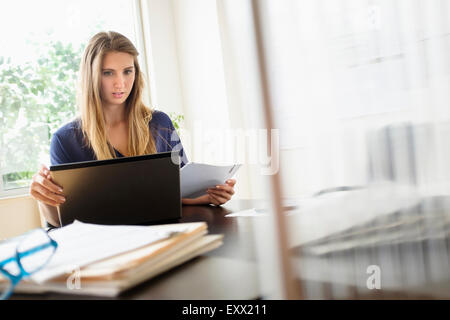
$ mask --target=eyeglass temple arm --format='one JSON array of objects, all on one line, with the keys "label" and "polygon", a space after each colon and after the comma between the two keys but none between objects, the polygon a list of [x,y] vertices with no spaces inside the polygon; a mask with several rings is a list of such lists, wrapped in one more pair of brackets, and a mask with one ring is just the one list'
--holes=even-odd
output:
[{"label": "eyeglass temple arm", "polygon": [[[57,247],[57,246],[56,242],[52,241],[51,242],[37,246],[26,251],[18,253],[18,257],[21,258],[26,257],[34,253],[47,248],[48,247],[52,246]],[[16,257],[12,257],[0,262],[0,269],[9,263],[14,262],[16,259]]]},{"label": "eyeglass temple arm", "polygon": [[28,256],[34,253],[52,246],[56,248],[57,246],[56,242],[55,242],[52,240],[51,242],[40,245],[23,252],[18,252],[18,257],[21,258]]}]

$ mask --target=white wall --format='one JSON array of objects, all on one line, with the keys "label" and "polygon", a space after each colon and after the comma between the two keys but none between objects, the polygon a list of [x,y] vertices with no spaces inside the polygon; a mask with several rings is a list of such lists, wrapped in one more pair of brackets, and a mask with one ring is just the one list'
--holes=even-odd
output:
[{"label": "white wall", "polygon": [[168,112],[184,113],[183,98],[181,90],[176,38],[172,2],[165,0],[141,0],[144,35],[147,59],[150,75],[150,82],[153,107]]}]

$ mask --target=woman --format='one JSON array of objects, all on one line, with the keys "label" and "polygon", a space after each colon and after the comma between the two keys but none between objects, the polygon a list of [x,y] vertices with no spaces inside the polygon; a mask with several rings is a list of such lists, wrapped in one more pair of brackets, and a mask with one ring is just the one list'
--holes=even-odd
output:
[{"label": "woman", "polygon": [[[142,102],[143,78],[137,58],[138,53],[133,44],[124,36],[115,32],[100,32],[93,37],[86,48],[81,61],[80,78],[81,82],[78,98],[81,117],[63,126],[53,135],[50,147],[50,156],[52,165],[74,162],[108,159],[125,156],[133,156],[171,151],[175,146],[179,152],[182,166],[187,163],[187,159],[171,120],[165,113],[148,109]],[[60,226],[56,207],[65,202],[63,190],[51,180],[49,169],[43,165],[38,173],[34,175],[29,194],[37,200],[41,211],[48,222],[55,226]],[[221,205],[231,199],[236,181],[232,179],[221,185],[208,189],[207,194],[195,199],[182,199],[182,204],[210,204]]]}]

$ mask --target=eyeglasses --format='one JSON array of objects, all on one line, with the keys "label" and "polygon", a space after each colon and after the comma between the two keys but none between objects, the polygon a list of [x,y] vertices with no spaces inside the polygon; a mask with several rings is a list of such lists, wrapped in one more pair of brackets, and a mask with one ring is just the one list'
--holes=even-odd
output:
[{"label": "eyeglasses", "polygon": [[47,233],[44,229],[36,229],[25,234],[19,237],[8,240],[4,243],[0,243],[0,268],[0,300],[8,299],[10,297],[18,283],[24,278],[28,277],[42,269],[50,260],[54,254],[58,245]]}]

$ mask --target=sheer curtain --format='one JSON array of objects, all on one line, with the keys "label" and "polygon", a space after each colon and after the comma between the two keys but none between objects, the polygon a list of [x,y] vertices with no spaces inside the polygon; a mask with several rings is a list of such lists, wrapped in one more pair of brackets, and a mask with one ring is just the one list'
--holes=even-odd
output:
[{"label": "sheer curtain", "polygon": [[[282,169],[286,197],[298,197],[330,187],[348,185],[360,185],[376,180],[391,179],[395,174],[387,164],[379,152],[374,152],[371,137],[389,126],[414,125],[414,133],[417,137],[414,152],[421,165],[416,171],[417,181],[429,186],[431,181],[445,183],[450,177],[446,164],[446,122],[450,115],[448,106],[449,28],[447,20],[449,5],[447,1],[349,1],[308,0],[260,1],[267,8],[264,24],[275,118],[279,132],[280,157],[270,157],[270,150],[264,150],[251,140],[263,130],[253,25],[250,1],[216,0],[166,1],[148,0],[151,29],[149,51],[154,57],[151,63],[154,104],[161,109],[185,114],[185,135],[183,140],[191,160],[217,163],[238,161],[246,164],[242,181],[242,196],[258,198],[260,193],[252,180],[261,174],[261,168]],[[426,144],[427,150],[419,150],[423,135],[433,136],[433,144]],[[233,137],[235,144],[245,145],[243,150],[229,150]],[[418,134],[418,124],[428,127]],[[435,154],[435,162],[430,161],[429,152]]]},{"label": "sheer curtain", "polygon": [[[229,3],[220,1],[198,0],[186,1],[174,0],[164,4],[157,0],[150,0],[148,9],[152,16],[161,16],[161,8],[173,23],[171,27],[163,26],[168,21],[163,21],[153,28],[154,44],[151,51],[156,53],[153,63],[155,88],[154,95],[160,108],[182,113],[185,117],[185,122],[180,135],[190,161],[214,164],[218,165],[240,163],[244,165],[237,175],[236,198],[263,198],[265,190],[261,181],[261,171],[270,170],[271,159],[266,146],[261,114],[257,84],[256,63],[254,56],[254,46],[251,15],[248,1]],[[164,35],[173,34],[173,51],[166,50],[165,55],[157,52],[172,46]],[[164,79],[175,65],[177,69],[177,75],[172,77],[170,83]],[[181,98],[174,104],[176,94]],[[172,59],[166,58],[175,52]],[[171,86],[175,89],[170,96]],[[155,30],[159,27],[164,30]],[[232,8],[228,5],[237,6]]]},{"label": "sheer curtain", "polygon": [[[332,286],[332,293],[339,298],[350,292],[341,285],[354,285],[367,294],[366,280],[368,267],[381,265],[384,270],[391,269],[385,276],[387,286],[423,285],[423,280],[448,278],[448,254],[445,218],[429,218],[429,208],[446,207],[429,199],[448,195],[450,188],[450,146],[447,142],[450,131],[450,80],[450,2],[443,0],[366,0],[259,0],[269,88],[261,88],[251,0],[172,0],[170,4],[176,65],[180,91],[179,108],[186,116],[185,132],[182,138],[191,161],[215,163],[241,162],[245,165],[238,175],[237,198],[267,198],[267,178],[275,172],[280,172],[285,203],[300,206],[300,214],[290,214],[288,221],[292,246],[299,246],[301,252],[309,241],[319,244],[308,252],[327,252],[330,259],[318,256],[315,264],[292,262],[299,274],[314,279],[340,280],[340,285]],[[263,90],[270,90],[276,132],[264,132]],[[346,242],[337,242],[334,247],[323,241],[324,237],[364,225],[363,239],[347,234]],[[376,254],[371,256],[359,252],[349,256],[352,264],[347,268],[337,251],[354,246]],[[412,254],[400,255],[398,240],[407,232],[414,243]],[[332,189],[351,191],[331,194],[318,204],[312,195]],[[323,290],[306,286],[307,297],[324,298]],[[381,253],[378,247],[379,239],[388,239],[389,248]],[[445,234],[443,239],[430,241],[429,234]],[[397,234],[387,227],[390,222],[399,227]],[[425,247],[437,248],[433,254],[425,254]],[[373,237],[367,237],[367,224],[372,226]],[[405,225],[404,221],[420,221],[417,226]],[[411,212],[405,209],[418,204],[420,208]],[[395,217],[389,216],[387,212],[396,212]],[[343,270],[354,270],[353,275]]]},{"label": "sheer curtain", "polygon": [[[313,281],[331,281],[332,297],[345,297],[352,293],[366,294],[371,290],[367,277],[368,271],[381,269],[384,273],[384,288],[395,290],[424,286],[428,282],[449,281],[449,264],[446,196],[450,192],[449,147],[448,143],[450,90],[449,74],[450,50],[449,24],[450,4],[446,1],[421,1],[299,0],[274,1],[259,1],[268,78],[268,86],[275,123],[280,133],[279,166],[283,184],[283,196],[289,200],[302,199],[299,212],[288,217],[290,243],[308,258],[300,260],[294,257],[294,266],[299,275]],[[261,113],[261,95],[255,61],[259,57],[255,54],[250,1],[217,1],[230,115],[240,115],[240,124],[246,126]],[[320,298],[327,297],[325,291],[316,286],[304,285],[306,297]],[[307,196],[332,190],[349,190],[316,200]],[[258,181],[256,175],[250,175],[250,182]],[[447,297],[450,292],[442,290]]]},{"label": "sheer curtain", "polygon": [[[424,134],[433,136],[434,149],[428,144],[426,150],[417,150],[423,146],[415,145],[419,178],[419,182],[448,181],[449,169],[443,164],[448,148],[443,144],[447,131],[445,124],[449,117],[449,26],[447,21],[450,8],[448,1],[266,1],[265,31],[270,79],[273,96],[274,113],[280,132],[281,159],[287,196],[294,197],[334,186],[366,184],[371,181],[388,178],[371,148],[369,133],[384,127],[408,124],[428,126],[429,130],[413,130],[417,141],[425,139]],[[222,25],[229,35],[222,40],[235,43],[223,46],[233,51],[232,58],[225,59],[225,68],[248,87],[249,67],[253,62],[250,43],[245,46],[245,31],[234,26],[243,24],[240,18],[246,7],[245,2],[221,1],[219,7],[230,23]],[[433,164],[423,158],[425,153],[432,151],[438,156]],[[403,163],[392,169],[391,176],[401,176]],[[236,96],[235,87],[229,86],[228,96]],[[246,94],[253,91],[240,86]],[[240,81],[228,81],[235,86]],[[247,98],[240,95],[240,102]]]}]

